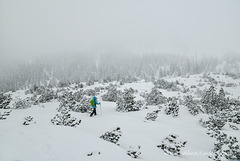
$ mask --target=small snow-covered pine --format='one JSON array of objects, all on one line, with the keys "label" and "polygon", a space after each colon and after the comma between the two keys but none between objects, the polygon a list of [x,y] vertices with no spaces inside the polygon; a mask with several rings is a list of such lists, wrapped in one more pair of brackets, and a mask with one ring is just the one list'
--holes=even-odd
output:
[{"label": "small snow-covered pine", "polygon": [[119,144],[116,143],[119,141],[119,140],[122,134],[121,129],[120,131],[120,127],[118,127],[110,131],[105,133],[104,135],[100,136],[100,138],[109,142],[119,145]]},{"label": "small snow-covered pine", "polygon": [[4,111],[2,115],[0,111],[0,120],[4,120],[7,119],[7,118],[10,114],[12,111],[13,110],[8,111]]},{"label": "small snow-covered pine", "polygon": [[219,131],[216,131],[214,135],[211,136],[217,139],[217,143],[214,144],[213,154],[214,154],[213,156],[209,156],[209,158],[213,159],[215,161],[219,161],[227,159],[228,160],[239,160],[240,158],[240,147],[237,139],[235,138],[237,137],[231,137],[233,136],[228,137],[227,134],[224,133]]},{"label": "small snow-covered pine", "polygon": [[91,110],[90,103],[90,99],[85,96],[84,95],[84,91],[82,90],[75,92],[74,93],[66,90],[66,91],[63,92],[61,96],[59,96],[60,106],[59,105],[59,110],[66,108],[68,108],[73,111],[77,112],[86,113],[84,112],[89,112]]},{"label": "small snow-covered pine", "polygon": [[158,88],[154,87],[155,88],[152,88],[151,92],[145,96],[146,98],[147,105],[157,105],[162,104],[166,102],[166,98],[163,96],[162,92],[160,92]]},{"label": "small snow-covered pine", "polygon": [[31,116],[29,116],[24,118],[25,122],[24,120],[23,125],[29,125],[37,122],[33,122],[33,117]]},{"label": "small snow-covered pine", "polygon": [[126,112],[135,111],[139,111],[140,109],[140,107],[138,106],[136,106],[136,101],[134,101],[135,96],[132,94],[134,94],[134,90],[131,88],[127,89],[124,89],[124,92],[120,93],[118,96],[117,103],[116,101],[117,107],[117,109],[116,110],[120,112]]},{"label": "small snow-covered pine", "polygon": [[177,82],[169,82],[163,79],[159,79],[161,80],[154,81],[153,84],[154,84],[156,88],[165,89],[169,91],[180,91],[180,89],[177,85]]},{"label": "small snow-covered pine", "polygon": [[188,141],[180,141],[178,138],[179,136],[175,134],[171,134],[165,138],[164,139],[162,142],[162,144],[157,146],[159,148],[160,148],[167,154],[176,156],[181,155],[181,152],[180,151],[182,147],[186,147],[185,146],[187,142]]},{"label": "small snow-covered pine", "polygon": [[179,106],[176,98],[172,97],[170,97],[168,101],[169,102],[165,109],[165,113],[168,115],[172,115],[173,117],[177,117],[179,114]]},{"label": "small snow-covered pine", "polygon": [[34,103],[35,102],[31,101],[31,98],[22,99],[18,98],[16,98],[16,100],[14,104],[13,103],[13,108],[18,109],[25,109],[31,107]]},{"label": "small snow-covered pine", "polygon": [[188,96],[184,97],[184,105],[187,106],[188,110],[190,113],[191,114],[194,116],[198,114],[202,111],[201,106],[198,104],[200,104],[197,100],[193,100],[193,96]]},{"label": "small snow-covered pine", "polygon": [[128,151],[127,149],[127,154],[133,158],[137,159],[137,157],[138,159],[141,154],[141,151],[140,150],[141,146],[137,146],[137,147],[130,146],[129,149]]},{"label": "small snow-covered pine", "polygon": [[71,117],[70,110],[66,108],[62,109],[61,110],[57,115],[56,113],[56,116],[50,121],[55,125],[59,125],[66,126],[75,127],[81,123],[81,120],[76,119],[75,117]]},{"label": "small snow-covered pine", "polygon": [[207,128],[208,131],[214,131],[221,130],[226,123],[226,120],[223,119],[213,115],[212,116],[208,116],[210,117],[206,120],[200,119],[200,123],[201,123],[203,127]]},{"label": "small snow-covered pine", "polygon": [[159,110],[155,110],[157,111],[153,111],[152,113],[147,113],[147,116],[144,118],[147,120],[155,121],[158,116],[158,113],[161,111]]},{"label": "small snow-covered pine", "polygon": [[102,100],[104,101],[115,102],[117,101],[117,97],[118,93],[117,88],[115,85],[111,84],[106,88],[108,89],[107,93],[102,96]]},{"label": "small snow-covered pine", "polygon": [[8,94],[0,93],[0,109],[7,109],[10,107],[8,106],[11,101],[11,99],[12,99],[10,94]]}]

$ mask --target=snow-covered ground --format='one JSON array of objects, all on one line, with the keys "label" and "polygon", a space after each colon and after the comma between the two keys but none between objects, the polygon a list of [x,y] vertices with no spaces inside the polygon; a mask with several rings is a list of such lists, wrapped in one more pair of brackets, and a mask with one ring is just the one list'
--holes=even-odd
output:
[{"label": "snow-covered ground", "polygon": [[[174,117],[164,114],[164,109],[158,114],[158,118],[154,121],[144,119],[148,113],[158,109],[158,106],[147,106],[148,108],[135,112],[128,112],[124,113],[116,111],[116,103],[112,102],[102,101],[100,95],[97,95],[101,104],[97,109],[98,116],[91,117],[86,113],[71,112],[71,115],[81,120],[81,125],[74,127],[52,125],[51,120],[56,114],[60,103],[56,100],[51,102],[33,106],[26,109],[13,110],[6,120],[0,120],[0,161],[124,161],[132,161],[136,159],[130,157],[126,153],[130,146],[136,147],[141,146],[140,150],[141,154],[138,159],[144,161],[173,161],[211,161],[207,156],[211,155],[215,139],[206,134],[207,130],[200,125],[199,120],[203,117],[207,117],[203,114],[193,116],[189,113],[186,106],[180,105],[179,117]],[[175,134],[179,135],[179,139],[187,142],[186,146],[181,149],[182,156],[173,156],[165,154],[163,150],[157,147],[168,134]],[[202,75],[194,75],[189,77],[165,78],[165,80],[172,81],[178,80],[191,90],[188,94],[196,95],[196,88],[189,88],[194,85],[201,89],[208,89],[210,85],[208,82],[204,82]],[[223,75],[218,75],[210,74],[218,81],[229,83],[235,83],[237,87],[227,87],[223,86],[223,89],[229,93],[228,96],[234,98],[239,98],[240,94],[240,79],[234,80]],[[150,82],[141,81],[133,83],[126,83],[117,89],[132,88],[137,90],[136,99],[145,99],[139,95],[143,92],[150,92],[154,85]],[[121,127],[122,135],[117,145],[106,141],[100,138],[104,133],[117,127]],[[182,98],[186,93],[161,90],[165,97],[176,96]],[[224,126],[223,131],[237,137],[240,141],[240,130],[234,131]],[[27,98],[23,90],[11,93],[13,97]],[[24,118],[28,116],[33,116],[33,123],[27,126],[23,126]],[[88,88],[92,88],[105,85],[96,84]],[[200,83],[206,83],[202,86],[196,86]],[[222,88],[218,83],[217,89]],[[0,109],[0,112],[9,111]]]}]

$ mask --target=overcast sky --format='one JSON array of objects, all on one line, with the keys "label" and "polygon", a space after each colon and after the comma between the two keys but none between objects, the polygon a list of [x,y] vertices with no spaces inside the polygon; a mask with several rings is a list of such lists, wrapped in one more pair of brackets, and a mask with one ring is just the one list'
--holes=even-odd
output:
[{"label": "overcast sky", "polygon": [[145,52],[152,51],[164,53],[178,53],[219,54],[229,52],[235,52],[240,53],[240,0],[0,0],[0,55],[34,55],[56,53],[66,53],[90,50],[98,52],[114,50],[118,50],[136,52]]}]

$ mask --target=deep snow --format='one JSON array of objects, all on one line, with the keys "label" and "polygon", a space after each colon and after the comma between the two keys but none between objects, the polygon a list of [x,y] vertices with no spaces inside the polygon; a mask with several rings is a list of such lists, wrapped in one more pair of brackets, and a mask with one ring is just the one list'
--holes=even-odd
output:
[{"label": "deep snow", "polygon": [[[99,95],[98,97],[101,104],[97,109],[98,116],[93,117],[89,117],[89,114],[72,112],[70,113],[75,117],[82,120],[81,124],[75,128],[71,127],[57,126],[52,124],[50,120],[56,115],[59,104],[56,100],[52,102],[33,106],[27,109],[19,110],[13,110],[10,115],[6,120],[0,120],[0,161],[113,161],[131,161],[136,160],[127,155],[126,153],[130,146],[141,146],[141,154],[139,159],[145,161],[158,161],[156,160],[173,161],[211,161],[208,157],[211,153],[215,140],[206,134],[206,129],[201,126],[199,122],[200,118],[207,117],[203,114],[193,116],[188,112],[187,107],[181,105],[179,115],[177,118],[164,114],[164,109],[158,114],[156,121],[145,120],[146,114],[160,108],[157,106],[146,106],[149,108],[136,112],[121,113],[116,111],[116,103],[103,101]],[[157,145],[161,144],[162,140],[170,134],[177,134],[182,141],[187,141],[186,147],[181,150],[182,155],[176,157],[165,154]],[[151,82],[138,81],[140,82],[125,84],[119,88],[123,89],[131,87],[139,91],[136,95],[136,99],[143,99],[140,95],[141,92],[150,91],[153,86]],[[100,136],[116,127],[120,127],[122,132],[122,136],[119,142],[120,146],[114,144],[101,139]],[[240,80],[232,80],[231,78],[220,75],[217,79],[226,82],[233,82],[237,84],[237,87],[223,88],[228,92],[230,97],[238,98],[240,90],[239,84]],[[188,86],[199,84],[200,75],[195,75],[188,78],[179,77],[175,78],[164,78],[167,80],[173,81],[178,80]],[[163,96],[174,96],[181,97],[186,94],[179,92],[170,92],[162,89]],[[32,116],[35,123],[28,126],[23,126],[24,118],[28,116]],[[223,131],[237,137],[240,141],[239,131],[233,131],[226,126]],[[13,94],[14,97],[18,96],[22,98],[25,97],[24,91],[18,91]],[[206,84],[200,88],[208,88],[210,84]],[[92,88],[103,85],[97,84],[88,88]],[[191,89],[191,93],[193,96],[196,89]],[[0,112],[9,111],[1,109]],[[92,156],[87,155],[92,153]]]}]

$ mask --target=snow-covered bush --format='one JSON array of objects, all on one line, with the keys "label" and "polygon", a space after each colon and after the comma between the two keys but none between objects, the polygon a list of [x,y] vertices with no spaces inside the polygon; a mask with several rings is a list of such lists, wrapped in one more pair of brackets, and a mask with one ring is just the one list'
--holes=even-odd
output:
[{"label": "snow-covered bush", "polygon": [[204,72],[203,77],[205,80],[205,82],[209,82],[213,84],[217,84],[218,83],[214,78],[209,75],[211,74],[207,74],[205,73]]},{"label": "snow-covered bush", "polygon": [[75,127],[81,123],[81,120],[76,119],[75,117],[71,117],[70,110],[66,108],[62,109],[61,110],[57,115],[56,113],[56,116],[50,121],[55,125],[59,125],[66,126]]},{"label": "snow-covered bush", "polygon": [[73,106],[72,106],[71,110],[77,112],[86,113],[84,112],[88,112],[91,110],[90,101],[92,100],[84,96],[79,102],[75,102],[77,103]]},{"label": "snow-covered bush", "polygon": [[196,85],[191,85],[190,88],[197,88]]},{"label": "snow-covered bush", "polygon": [[165,109],[165,113],[168,115],[172,115],[174,117],[178,116],[179,112],[179,106],[177,102],[177,99],[173,97],[168,99],[170,100],[167,102],[169,102]]},{"label": "snow-covered bush", "polygon": [[240,124],[240,111],[238,110],[239,111],[234,111],[230,112],[229,116],[228,117],[228,121],[233,123]]},{"label": "snow-covered bush", "polygon": [[180,88],[178,87],[176,82],[169,82],[162,79],[155,81],[152,83],[156,86],[155,87],[162,89],[165,89],[171,91],[180,91]]},{"label": "snow-covered bush", "polygon": [[213,115],[209,117],[208,120],[206,120],[200,119],[200,124],[201,122],[202,126],[206,128],[210,131],[216,131],[221,130],[226,123],[226,120],[222,119],[224,118],[217,117]]},{"label": "snow-covered bush", "polygon": [[68,108],[73,111],[78,112],[79,112],[83,113],[88,112],[91,110],[90,101],[91,99],[84,96],[84,94],[83,90],[79,90],[81,91],[73,92],[75,93],[68,91],[64,91],[61,96],[60,94],[58,101],[59,99],[60,104],[59,106],[59,110],[61,110],[63,108]]},{"label": "snow-covered bush", "polygon": [[175,134],[171,134],[167,137],[163,139],[162,144],[161,144],[156,147],[160,148],[167,154],[176,156],[181,155],[181,152],[180,151],[182,147],[186,147],[185,146],[187,142],[188,141],[180,141],[178,138],[179,136]]},{"label": "snow-covered bush", "polygon": [[227,134],[224,133],[219,131],[216,131],[214,135],[211,136],[217,139],[217,143],[214,144],[213,154],[215,155],[211,156],[208,156],[215,161],[219,161],[227,159],[228,160],[239,160],[240,158],[240,147],[238,141],[236,137],[231,137],[233,136],[228,137]]},{"label": "snow-covered bush", "polygon": [[33,122],[33,117],[31,116],[29,116],[24,118],[25,122],[24,120],[23,125],[29,125],[37,122]]},{"label": "snow-covered bush", "polygon": [[161,111],[159,110],[155,110],[157,111],[153,111],[152,113],[147,113],[147,116],[144,118],[147,120],[155,121],[158,116],[158,113]]},{"label": "snow-covered bush", "polygon": [[214,86],[211,86],[206,92],[201,101],[203,105],[204,112],[208,114],[214,114],[218,112],[219,111],[227,110],[230,106],[229,105],[229,99],[225,98],[225,93],[223,89],[220,89],[219,94],[217,94],[215,89]]},{"label": "snow-covered bush", "polygon": [[160,92],[158,88],[154,87],[154,89],[153,87],[150,93],[145,95],[146,101],[148,106],[149,105],[157,105],[162,104],[166,102],[166,96],[165,98],[162,94],[162,92]]},{"label": "snow-covered bush", "polygon": [[196,101],[198,100],[193,100],[193,97],[191,96],[187,96],[185,97],[184,98],[184,105],[187,106],[188,110],[190,113],[191,114],[194,116],[198,114],[202,111],[201,107],[200,102]]},{"label": "snow-covered bush", "polygon": [[10,94],[8,94],[0,93],[0,109],[8,109],[9,107],[8,106],[11,101],[11,99],[12,99]]},{"label": "snow-covered bush", "polygon": [[229,127],[234,130],[239,130],[237,126],[234,125],[229,123]]},{"label": "snow-covered bush", "polygon": [[225,84],[225,87],[236,87],[238,86],[234,83],[229,83]]},{"label": "snow-covered bush", "polygon": [[134,101],[135,96],[132,94],[134,94],[134,90],[131,88],[127,89],[124,89],[124,92],[119,93],[116,103],[117,104],[117,108],[116,110],[120,112],[126,112],[135,111],[139,111],[140,109],[140,107],[138,106],[136,106],[136,101]]},{"label": "snow-covered bush", "polygon": [[109,132],[107,132],[103,135],[99,137],[102,139],[108,141],[115,144],[120,145],[116,143],[119,141],[119,140],[122,134],[121,129],[120,131],[120,127],[118,127],[114,129]]},{"label": "snow-covered bush", "polygon": [[127,149],[127,154],[133,158],[135,158],[135,159],[139,157],[140,154],[141,156],[141,154],[140,150],[141,146],[137,146],[137,147],[130,146],[129,149],[128,151]]},{"label": "snow-covered bush", "polygon": [[91,80],[87,82],[86,83],[87,86],[91,86],[94,85],[94,81],[91,81]]},{"label": "snow-covered bush", "polygon": [[116,102],[117,100],[117,96],[119,92],[117,90],[117,86],[116,86],[112,84],[110,84],[107,89],[108,89],[107,93],[102,96],[102,100],[105,101]]},{"label": "snow-covered bush", "polygon": [[46,89],[44,88],[46,87],[42,86],[33,85],[29,90],[25,91],[26,96],[28,94],[40,95],[42,93],[44,93],[42,92]]},{"label": "snow-covered bush", "polygon": [[54,89],[50,89],[46,88],[45,89],[41,94],[38,100],[39,103],[44,103],[52,101],[52,100],[57,98],[57,94],[52,90]]},{"label": "snow-covered bush", "polygon": [[8,111],[3,112],[3,113],[2,115],[0,111],[0,120],[4,120],[9,116],[12,111],[13,110]]},{"label": "snow-covered bush", "polygon": [[25,109],[30,107],[34,104],[33,103],[30,98],[23,99],[23,100],[19,98],[17,98],[17,99],[13,105],[13,108],[18,109]]},{"label": "snow-covered bush", "polygon": [[95,96],[96,95],[96,91],[93,89],[88,89],[84,91],[84,94],[88,96]]},{"label": "snow-covered bush", "polygon": [[67,81],[60,81],[59,83],[58,81],[57,87],[63,88],[64,87],[68,87],[71,83]]}]

